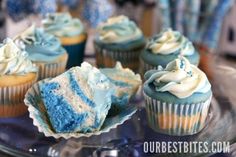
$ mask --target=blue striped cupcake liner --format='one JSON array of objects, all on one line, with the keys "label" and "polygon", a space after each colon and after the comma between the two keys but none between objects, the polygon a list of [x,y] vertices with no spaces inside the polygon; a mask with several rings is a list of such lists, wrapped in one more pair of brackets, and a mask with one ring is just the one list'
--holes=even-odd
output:
[{"label": "blue striped cupcake liner", "polygon": [[68,54],[66,52],[64,60],[63,61],[59,60],[57,62],[49,63],[40,63],[34,62],[34,63],[38,68],[38,80],[42,80],[42,79],[54,77],[64,72],[65,72],[66,68],[66,66],[68,58]]},{"label": "blue striped cupcake liner", "polygon": [[121,62],[121,64],[125,67],[127,67],[135,71],[136,73],[139,69],[140,60],[139,62],[139,56],[143,49],[141,48],[131,51],[113,51],[106,49],[104,49],[100,47],[96,44],[94,44],[94,46],[96,54],[96,62],[99,68],[100,67],[114,67],[117,61]]},{"label": "blue striped cupcake liner", "polygon": [[33,80],[19,85],[12,86],[0,87],[0,117],[13,117],[18,116],[23,114],[28,110],[25,108],[24,101],[24,97],[27,91],[37,80],[37,76],[36,75],[36,79]]},{"label": "blue striped cupcake liner", "polygon": [[28,106],[29,115],[33,120],[33,124],[37,127],[39,132],[41,132],[46,136],[48,137],[61,138],[61,137],[67,139],[74,137],[75,138],[85,137],[89,137],[95,135],[99,135],[103,133],[109,132],[110,130],[115,128],[119,125],[123,124],[125,121],[130,119],[133,114],[137,111],[137,106],[135,105],[131,105],[127,104],[124,108],[122,108],[120,112],[116,114],[111,113],[112,116],[106,117],[106,118],[100,130],[95,132],[87,133],[81,133],[77,132],[71,133],[55,133],[53,130],[48,117],[47,112],[42,101],[39,88],[40,84],[44,83],[46,81],[50,79],[45,79],[40,81],[39,81],[32,86],[27,92],[25,96],[24,102],[26,106]]},{"label": "blue striped cupcake liner", "polygon": [[206,120],[208,116],[208,112],[211,100],[211,97],[207,100],[205,102],[194,104],[179,104],[163,102],[160,101],[152,98],[148,96],[144,93],[145,101],[146,105],[145,106],[146,109],[149,126],[154,130],[158,132],[170,135],[175,135],[179,136],[192,135],[197,133],[201,131],[204,127],[206,123]]}]

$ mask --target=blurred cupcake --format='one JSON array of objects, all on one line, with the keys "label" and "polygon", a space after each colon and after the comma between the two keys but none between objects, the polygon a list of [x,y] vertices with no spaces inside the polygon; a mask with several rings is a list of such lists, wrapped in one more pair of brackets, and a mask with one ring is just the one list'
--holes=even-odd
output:
[{"label": "blurred cupcake", "polygon": [[98,33],[96,37],[94,42],[96,54],[96,62],[98,67],[114,67],[117,61],[120,61],[124,67],[127,67],[137,72],[139,67],[139,56],[141,52],[145,46],[145,39],[141,31],[136,25],[134,22],[129,20],[128,17],[121,15],[122,16],[113,17],[109,19],[104,23],[98,26],[97,31]]},{"label": "blurred cupcake", "polygon": [[190,41],[179,32],[178,31],[174,31],[171,29],[164,29],[163,31],[153,37],[147,44],[146,49],[142,52],[140,57],[141,61],[141,72],[144,73],[149,70],[158,68],[158,66],[166,67],[167,64],[172,61],[176,59],[180,55],[185,57],[189,60],[191,64],[193,64],[197,66],[199,63],[199,58],[200,58],[198,53],[195,49],[191,41]]},{"label": "blurred cupcake", "polygon": [[199,69],[194,65],[190,64],[186,58],[182,57],[181,58],[174,60],[167,65],[165,69],[153,70],[148,71],[145,75],[146,82],[144,84],[144,93],[146,104],[146,109],[149,123],[151,127],[158,132],[160,132],[171,135],[189,135],[194,134],[200,131],[204,126],[207,116],[209,107],[211,100],[212,95],[211,86],[205,74]]},{"label": "blurred cupcake", "polygon": [[87,36],[84,27],[82,23],[79,19],[75,18],[72,18],[70,14],[68,13],[56,13],[52,14],[48,14],[46,18],[43,21],[43,25],[45,29],[45,31],[58,37],[69,55],[68,63],[67,64],[67,68],[80,65],[82,62],[84,57],[84,53]]},{"label": "blurred cupcake", "polygon": [[20,50],[14,43],[11,39],[6,39],[3,44],[0,45],[0,94],[0,117],[12,117],[19,116],[25,113],[26,113],[27,109],[23,102],[25,93],[37,79],[37,67],[33,65],[31,61],[29,60],[26,52]]},{"label": "blurred cupcake", "polygon": [[61,45],[60,41],[54,36],[45,32],[42,28],[36,28],[33,26],[31,26],[15,38],[15,43],[20,46],[27,51],[29,55],[29,59],[30,59],[38,66],[39,70],[39,79],[42,79],[50,77],[54,77],[64,72],[66,67],[66,64],[68,59],[68,55],[65,50]]}]

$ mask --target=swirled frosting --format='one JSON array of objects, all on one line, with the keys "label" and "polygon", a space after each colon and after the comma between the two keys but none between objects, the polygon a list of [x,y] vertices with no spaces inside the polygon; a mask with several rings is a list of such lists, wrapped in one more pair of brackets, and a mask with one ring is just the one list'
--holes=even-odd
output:
[{"label": "swirled frosting", "polygon": [[0,45],[0,75],[23,75],[32,72],[37,72],[37,70],[36,66],[32,64],[32,63],[28,57],[28,55],[25,51],[21,51],[15,44],[11,39],[7,38],[8,39],[4,40],[4,43]]},{"label": "swirled frosting", "polygon": [[52,61],[56,60],[59,56],[65,53],[66,51],[61,45],[60,41],[54,36],[45,32],[44,31],[42,28],[35,28],[33,24],[32,26],[27,29],[15,38],[15,43],[20,47],[23,49],[25,49],[29,54],[29,58],[33,61],[49,62]]},{"label": "swirled frosting", "polygon": [[68,13],[55,13],[51,14],[48,14],[46,17],[42,22],[44,27],[46,31],[47,32],[56,36],[61,37],[70,37],[79,35],[83,33],[84,33],[84,27],[82,23],[79,19],[75,18],[72,18],[70,14]]},{"label": "swirled frosting", "polygon": [[190,64],[188,60],[186,58],[182,57],[171,62],[167,65],[165,69],[159,70],[152,74],[147,81],[148,84],[152,83],[155,87],[156,92],[169,92],[179,98],[186,98],[190,96],[195,93],[207,93],[211,88],[211,86],[205,74],[199,69],[194,65]]},{"label": "swirled frosting", "polygon": [[103,42],[106,43],[118,43],[128,41],[132,41],[141,38],[143,35],[141,31],[134,22],[129,20],[128,17],[121,15],[122,16],[113,17],[108,19],[106,22],[99,25],[97,30],[98,32],[98,39]]},{"label": "swirled frosting", "polygon": [[151,52],[155,54],[159,54],[166,55],[174,53],[179,53],[182,55],[187,56],[192,55],[195,51],[195,50],[191,41],[190,41],[179,32],[177,31],[173,31],[171,28],[163,30],[160,34],[158,34],[152,38],[149,42],[147,46],[147,49],[151,50]]}]

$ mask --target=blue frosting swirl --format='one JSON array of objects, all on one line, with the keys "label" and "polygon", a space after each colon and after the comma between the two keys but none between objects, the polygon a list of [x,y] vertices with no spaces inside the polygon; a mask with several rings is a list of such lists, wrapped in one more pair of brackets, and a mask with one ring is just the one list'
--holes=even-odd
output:
[{"label": "blue frosting swirl", "polygon": [[25,49],[28,53],[31,60],[37,62],[50,62],[55,60],[60,56],[65,53],[66,53],[66,50],[62,47],[60,42],[59,39],[52,35],[45,32],[44,31],[42,28],[36,28],[33,26],[31,26],[23,32],[18,36],[15,39],[16,44]]}]

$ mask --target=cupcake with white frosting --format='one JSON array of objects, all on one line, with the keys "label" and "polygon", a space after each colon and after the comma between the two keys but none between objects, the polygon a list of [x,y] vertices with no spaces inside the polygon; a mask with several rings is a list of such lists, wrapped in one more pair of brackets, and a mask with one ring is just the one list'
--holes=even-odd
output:
[{"label": "cupcake with white frosting", "polygon": [[193,64],[197,66],[199,63],[199,58],[200,60],[199,54],[195,49],[191,41],[190,41],[178,31],[173,31],[173,30],[169,28],[170,29],[165,29],[158,34],[151,38],[147,44],[147,45],[144,51],[142,52],[140,57],[142,66],[141,67],[142,72],[146,72],[147,70],[156,69],[158,68],[158,66],[166,67],[167,64],[180,56],[184,56],[185,57],[189,60],[191,64]]},{"label": "cupcake with white frosting", "polygon": [[166,134],[175,135],[189,135],[194,134],[200,131],[204,126],[208,113],[208,111],[212,96],[211,85],[208,80],[206,75],[199,69],[194,65],[190,64],[186,58],[182,57],[171,62],[167,65],[165,69],[152,70],[148,71],[145,75],[144,92],[146,103],[146,109],[150,126],[155,130]]},{"label": "cupcake with white frosting", "polygon": [[117,61],[120,61],[123,66],[127,68],[127,67],[135,71],[138,71],[139,65],[139,56],[141,52],[145,46],[145,39],[142,32],[135,23],[128,18],[128,17],[121,15],[122,16],[113,17],[109,19],[103,23],[98,26],[97,30],[97,34],[95,38],[94,43],[96,54],[96,62],[98,67],[114,67]]},{"label": "cupcake with white frosting", "polygon": [[28,54],[24,51],[20,50],[11,39],[6,39],[0,46],[0,102],[0,117],[14,117],[19,116],[25,113],[26,113],[27,109],[23,102],[25,94],[27,91],[37,79],[37,68],[31,61],[28,57]]}]

